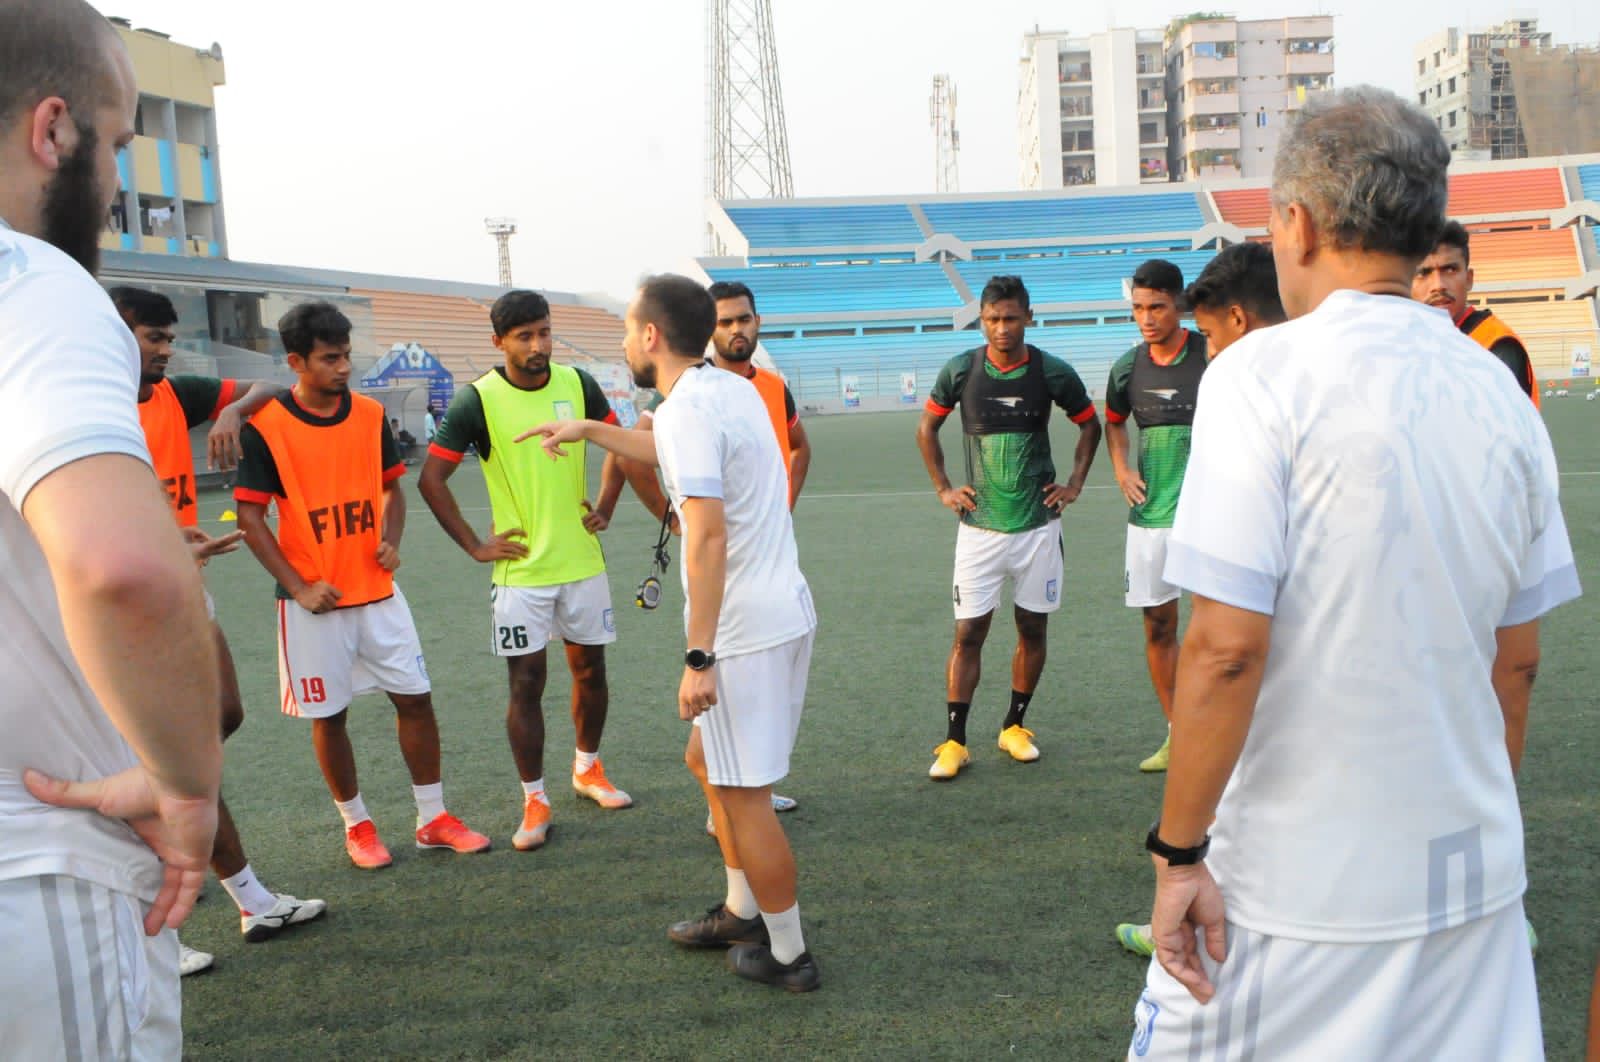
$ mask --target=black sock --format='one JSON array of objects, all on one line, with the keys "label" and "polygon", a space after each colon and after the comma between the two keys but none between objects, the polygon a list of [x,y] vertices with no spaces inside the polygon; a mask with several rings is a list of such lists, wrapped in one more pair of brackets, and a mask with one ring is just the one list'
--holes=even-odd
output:
[{"label": "black sock", "polygon": [[966,722],[971,703],[956,702],[947,702],[947,719],[948,723],[947,740],[952,740],[964,746],[966,745]]},{"label": "black sock", "polygon": [[1030,691],[1025,693],[1013,689],[1011,705],[1002,726],[1002,731],[1014,725],[1022,727],[1025,714],[1033,695]]}]

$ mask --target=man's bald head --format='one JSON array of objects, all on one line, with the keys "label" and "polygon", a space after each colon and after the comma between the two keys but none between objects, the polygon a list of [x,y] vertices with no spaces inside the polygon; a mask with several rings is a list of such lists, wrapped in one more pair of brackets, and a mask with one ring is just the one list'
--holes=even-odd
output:
[{"label": "man's bald head", "polygon": [[121,46],[110,23],[83,0],[0,0],[0,135],[8,131],[43,100],[60,96],[81,122],[89,122],[96,110],[117,98],[119,74],[112,49]]}]

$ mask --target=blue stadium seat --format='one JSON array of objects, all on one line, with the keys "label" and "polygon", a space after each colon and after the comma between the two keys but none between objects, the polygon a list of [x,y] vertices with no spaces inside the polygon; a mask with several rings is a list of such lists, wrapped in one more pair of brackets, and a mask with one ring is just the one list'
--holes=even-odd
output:
[{"label": "blue stadium seat", "polygon": [[[763,341],[800,403],[839,398],[841,377],[854,376],[864,397],[891,397],[899,395],[902,372],[916,372],[919,407],[947,360],[985,342],[977,328],[950,332],[767,339]],[[1098,404],[1101,400],[1112,362],[1139,339],[1133,324],[1041,326],[1029,329],[1028,342],[1071,363]]]},{"label": "blue stadium seat", "polygon": [[1007,200],[927,203],[921,208],[936,232],[950,233],[971,243],[1000,240],[1132,234],[1142,232],[1188,231],[1203,227],[1205,219],[1193,190],[1160,194],[1112,196],[1082,196]]},{"label": "blue stadium seat", "polygon": [[1580,198],[1600,202],[1600,164],[1589,164],[1578,167],[1581,191]]},{"label": "blue stadium seat", "polygon": [[1028,288],[1033,304],[1121,300],[1123,296],[1122,284],[1147,257],[1160,257],[1172,262],[1182,270],[1186,281],[1192,280],[1214,255],[1212,250],[1172,252],[1131,249],[1131,253],[1091,255],[1064,253],[1059,257],[1016,258],[1008,257],[995,261],[960,262],[955,268],[976,294],[993,274],[1010,274],[1020,276]]},{"label": "blue stadium seat", "polygon": [[921,244],[925,237],[907,206],[898,204],[790,207],[727,207],[727,214],[748,240],[752,248],[832,246],[865,246],[891,244]]},{"label": "blue stadium seat", "polygon": [[910,309],[955,309],[964,302],[938,263],[929,262],[912,264],[818,265],[708,270],[714,281],[741,281],[751,288],[762,314],[795,314],[841,312],[865,312]]}]

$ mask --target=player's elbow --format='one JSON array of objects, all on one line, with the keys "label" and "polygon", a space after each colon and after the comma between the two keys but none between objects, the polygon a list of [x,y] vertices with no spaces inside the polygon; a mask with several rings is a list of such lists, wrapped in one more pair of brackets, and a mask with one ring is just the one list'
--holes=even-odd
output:
[{"label": "player's elbow", "polygon": [[73,598],[90,607],[126,617],[130,622],[159,623],[199,601],[202,590],[197,568],[184,549],[175,544],[132,538],[121,542],[110,542],[92,550],[78,549],[52,566],[52,575],[63,598]]}]

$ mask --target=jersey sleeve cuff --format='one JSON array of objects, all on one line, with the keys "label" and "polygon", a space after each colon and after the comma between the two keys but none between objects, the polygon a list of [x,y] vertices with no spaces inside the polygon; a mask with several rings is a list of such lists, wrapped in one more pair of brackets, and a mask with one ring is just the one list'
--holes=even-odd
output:
[{"label": "jersey sleeve cuff", "polygon": [[1499,625],[1503,628],[1520,625],[1538,619],[1555,608],[1580,596],[1582,592],[1575,563],[1571,563],[1547,574],[1536,585],[1520,590],[1509,603],[1506,612]]},{"label": "jersey sleeve cuff", "polygon": [[464,458],[464,453],[448,449],[435,442],[428,445],[428,452],[429,456],[437,457],[451,464],[459,464]]},{"label": "jersey sleeve cuff", "polygon": [[1105,416],[1108,423],[1117,424],[1124,423],[1128,418],[1128,414],[1120,413],[1108,406],[1106,409]]},{"label": "jersey sleeve cuff", "polygon": [[1094,418],[1096,414],[1096,406],[1091,402],[1082,410],[1076,414],[1069,414],[1069,420],[1075,424],[1083,424]]},{"label": "jersey sleeve cuff", "polygon": [[1164,576],[1165,580],[1190,592],[1234,607],[1269,616],[1274,615],[1278,586],[1277,580],[1269,574],[1215,557],[1178,540],[1169,540]]},{"label": "jersey sleeve cuff", "polygon": [[925,404],[925,410],[937,416],[946,417],[953,411],[953,407],[946,407],[940,404],[930,397]]},{"label": "jersey sleeve cuff", "polygon": [[615,411],[613,410],[608,412],[607,416],[601,420],[601,423],[612,425],[620,425],[619,419]]},{"label": "jersey sleeve cuff", "polygon": [[239,390],[237,381],[232,379],[222,379],[220,383],[218,398],[215,406],[210,413],[207,419],[214,420],[218,417],[222,410],[232,403],[236,398]]},{"label": "jersey sleeve cuff", "polygon": [[273,500],[274,496],[270,493],[240,486],[234,489],[234,499],[238,502],[245,502],[263,505],[269,505]]},{"label": "jersey sleeve cuff", "polygon": [[680,483],[682,494],[687,498],[723,499],[723,485],[720,480],[706,477],[682,477]]},{"label": "jersey sleeve cuff", "polygon": [[406,470],[403,463],[398,463],[385,470],[382,477],[382,481],[385,486],[389,485],[403,476]]}]

